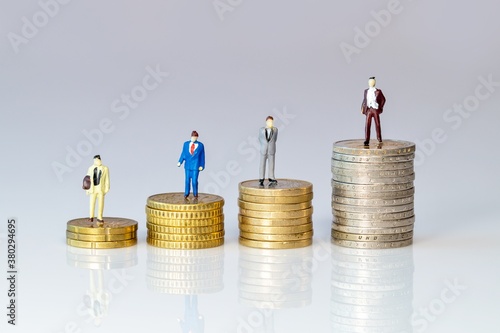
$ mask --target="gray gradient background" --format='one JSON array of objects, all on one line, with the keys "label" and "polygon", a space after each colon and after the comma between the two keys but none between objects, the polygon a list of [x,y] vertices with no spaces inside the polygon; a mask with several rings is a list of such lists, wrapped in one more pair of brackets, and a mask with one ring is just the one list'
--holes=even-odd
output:
[{"label": "gray gradient background", "polygon": [[[211,1],[73,1],[60,6],[58,13],[15,53],[7,36],[11,32],[21,35],[24,15],[29,19],[41,9],[37,1],[3,2],[0,6],[0,69],[1,151],[2,157],[1,220],[13,216],[19,219],[19,326],[8,331],[63,332],[68,322],[76,322],[83,332],[139,331],[181,332],[176,318],[182,317],[182,296],[155,294],[146,288],[145,201],[150,194],[183,190],[183,171],[175,166],[183,143],[195,128],[206,148],[207,164],[200,176],[200,190],[220,193],[226,200],[225,288],[220,293],[200,296],[200,311],[206,318],[205,332],[237,332],[238,319],[251,311],[238,303],[237,183],[257,177],[258,159],[248,142],[270,113],[279,128],[276,177],[308,180],[314,184],[314,206],[315,242],[328,245],[331,219],[330,156],[333,141],[363,137],[364,119],[359,110],[368,76],[375,76],[388,101],[381,121],[384,137],[416,142],[419,148],[415,200],[417,217],[414,241],[414,309],[426,306],[441,294],[445,279],[456,279],[468,287],[425,331],[430,332],[498,331],[499,296],[498,189],[500,185],[497,129],[499,121],[500,89],[498,85],[460,124],[444,119],[447,110],[473,96],[482,76],[500,83],[498,30],[499,1],[460,2],[415,0],[400,0],[401,11],[348,62],[339,47],[342,42],[354,44],[355,30],[374,20],[370,12],[386,9],[389,1],[232,1],[232,9],[219,16]],[[126,217],[140,220],[138,265],[126,271],[135,278],[122,293],[112,300],[108,316],[99,329],[85,322],[75,311],[88,285],[88,273],[66,264],[65,221],[87,215],[88,199],[80,188],[83,175],[97,152],[110,169],[111,189],[106,199],[105,215]],[[322,260],[313,275],[313,304],[301,309],[283,310],[275,319],[275,332],[332,331],[329,320],[331,260]],[[82,131],[97,128],[104,117],[111,119],[114,129],[60,180],[51,167],[54,162],[65,163],[68,147],[74,149],[86,139]],[[112,109],[112,103],[141,83],[149,65],[170,75],[122,120]],[[439,127],[447,138],[431,149],[428,141]],[[1,223],[2,257],[4,263],[6,223]],[[228,166],[235,170],[231,176],[222,176]]]}]

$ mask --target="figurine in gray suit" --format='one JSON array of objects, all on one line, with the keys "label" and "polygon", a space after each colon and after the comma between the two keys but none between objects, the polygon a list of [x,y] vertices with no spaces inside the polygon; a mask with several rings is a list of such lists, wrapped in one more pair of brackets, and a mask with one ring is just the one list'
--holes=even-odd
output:
[{"label": "figurine in gray suit", "polygon": [[266,127],[262,127],[259,131],[260,153],[260,158],[259,181],[260,185],[264,187],[265,172],[266,166],[266,162],[269,162],[268,169],[268,174],[270,185],[276,185],[277,181],[274,174],[275,162],[276,143],[278,136],[278,128],[273,126],[274,120],[272,116],[268,116],[266,119]]}]

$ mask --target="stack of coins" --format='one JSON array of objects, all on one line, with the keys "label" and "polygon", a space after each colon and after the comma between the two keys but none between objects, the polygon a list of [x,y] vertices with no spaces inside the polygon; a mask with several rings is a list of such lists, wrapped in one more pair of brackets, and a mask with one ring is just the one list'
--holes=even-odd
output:
[{"label": "stack of coins", "polygon": [[172,249],[196,249],[209,248],[219,246],[224,243],[224,218],[223,211],[224,199],[219,196],[210,194],[200,193],[198,198],[184,198],[184,193],[164,193],[151,196],[147,199],[146,211],[147,217],[147,240],[148,244],[158,247]]},{"label": "stack of coins", "polygon": [[138,222],[130,219],[111,217],[105,217],[103,226],[99,226],[96,222],[92,222],[87,218],[81,218],[70,220],[67,224],[66,236],[68,245],[81,248],[102,249],[120,248],[130,246],[137,244],[137,234]]},{"label": "stack of coins", "polygon": [[219,292],[223,289],[224,257],[224,247],[211,248],[198,251],[169,249],[154,247],[148,247],[147,272],[146,280],[148,288],[152,291],[159,293],[186,295],[195,295]]},{"label": "stack of coins", "polygon": [[331,301],[331,319],[332,331],[341,333],[346,332],[413,332],[411,317],[413,312],[413,276],[414,268],[412,247],[378,250],[346,248],[339,248],[332,252]]},{"label": "stack of coins", "polygon": [[239,198],[238,202],[239,208],[239,223],[240,235],[239,240],[240,244],[251,247],[270,249],[281,249],[305,247],[312,244],[313,229],[312,218],[313,209],[312,205],[313,187],[311,183],[299,180],[278,179],[278,184],[261,186],[258,180],[245,181],[239,184]]},{"label": "stack of coins", "polygon": [[288,250],[279,250],[259,249],[244,247],[240,250],[239,265],[239,302],[250,307],[271,309],[294,308],[302,307],[310,304],[312,300],[312,273],[310,269],[310,265],[312,257],[312,247],[307,247]]},{"label": "stack of coins", "polygon": [[378,144],[371,142],[369,147],[365,147],[362,140],[337,141],[333,146],[332,167],[332,208],[334,219],[332,226],[332,241],[338,245],[356,248],[389,248],[406,246],[412,244],[414,220],[414,187],[413,182],[415,178],[413,161],[415,156],[415,144],[410,142],[388,140]]}]

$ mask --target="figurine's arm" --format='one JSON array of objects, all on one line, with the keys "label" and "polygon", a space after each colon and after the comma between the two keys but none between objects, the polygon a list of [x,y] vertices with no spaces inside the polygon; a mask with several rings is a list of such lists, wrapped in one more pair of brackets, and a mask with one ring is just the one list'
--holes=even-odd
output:
[{"label": "figurine's arm", "polygon": [[202,144],[200,144],[200,162],[199,171],[202,171],[205,167],[205,156],[204,145]]},{"label": "figurine's arm", "polygon": [[367,102],[366,97],[366,93],[367,95],[366,90],[363,95],[363,99],[361,107],[361,112],[362,114],[366,114],[366,104]]},{"label": "figurine's arm", "polygon": [[379,90],[379,95],[378,93],[379,100],[378,105],[379,103],[379,109],[381,114],[383,112],[383,108],[385,104],[386,100],[385,97],[380,89]]},{"label": "figurine's arm", "polygon": [[185,160],[184,155],[185,157],[184,153],[185,149],[185,145],[184,143],[183,147],[180,157],[178,161],[177,166],[180,167]]},{"label": "figurine's arm", "polygon": [[109,191],[110,187],[110,184],[109,171],[108,167],[104,167],[104,171],[105,175],[104,180],[104,194],[105,194]]},{"label": "figurine's arm", "polygon": [[276,127],[274,128],[275,134],[274,132],[275,140],[274,141],[276,142],[278,138],[278,128]]}]

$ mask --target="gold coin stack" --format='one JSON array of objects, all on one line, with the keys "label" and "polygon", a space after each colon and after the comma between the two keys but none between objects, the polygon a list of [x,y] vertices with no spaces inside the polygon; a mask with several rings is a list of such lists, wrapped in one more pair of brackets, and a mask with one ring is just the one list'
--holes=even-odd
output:
[{"label": "gold coin stack", "polygon": [[130,219],[111,217],[105,217],[103,226],[99,226],[96,222],[92,222],[87,218],[81,218],[70,220],[67,224],[66,236],[68,245],[81,248],[100,249],[111,249],[131,246],[137,244],[137,234],[138,222]]},{"label": "gold coin stack", "polygon": [[184,198],[184,193],[166,193],[153,195],[148,198],[146,207],[147,223],[147,240],[148,244],[161,248],[174,249],[196,249],[209,248],[219,246],[224,243],[224,218],[223,211],[224,199],[219,196],[210,194],[200,193],[198,198]]},{"label": "gold coin stack", "polygon": [[332,228],[332,242],[338,245],[353,248],[392,248],[412,245],[414,220],[414,187],[413,182],[415,177],[413,160],[415,156],[415,144],[411,142],[387,140],[382,143],[371,143],[367,148],[363,144],[363,140],[348,140],[336,142],[333,146],[332,165],[332,210],[334,217]]},{"label": "gold coin stack", "polygon": [[312,244],[313,229],[312,218],[313,209],[312,205],[313,193],[313,187],[311,183],[299,180],[278,179],[278,183],[274,185],[260,186],[258,179],[246,181],[239,184],[239,213],[238,217],[240,233],[239,242],[243,245],[256,248],[269,249],[284,249],[305,247]]}]

